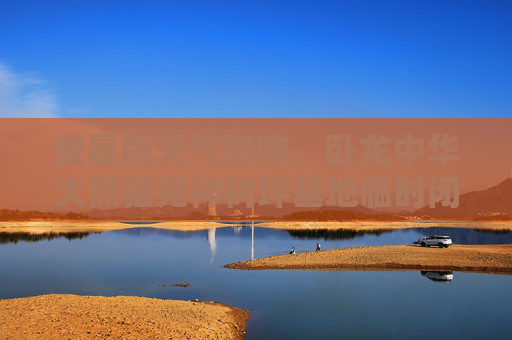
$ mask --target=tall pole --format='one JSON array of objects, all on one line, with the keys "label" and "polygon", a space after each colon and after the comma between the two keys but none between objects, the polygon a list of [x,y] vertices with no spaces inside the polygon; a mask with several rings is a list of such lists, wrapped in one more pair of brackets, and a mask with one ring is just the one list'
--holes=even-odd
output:
[{"label": "tall pole", "polygon": [[254,260],[254,222],[252,222],[251,225],[251,260]]}]

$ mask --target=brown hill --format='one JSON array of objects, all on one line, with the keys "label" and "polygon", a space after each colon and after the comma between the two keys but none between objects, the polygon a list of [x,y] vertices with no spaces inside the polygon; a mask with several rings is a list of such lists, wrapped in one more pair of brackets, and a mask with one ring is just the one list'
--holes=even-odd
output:
[{"label": "brown hill", "polygon": [[385,214],[375,213],[369,214],[353,211],[331,210],[324,210],[322,211],[302,211],[293,213],[283,217],[283,220],[290,221],[320,221],[324,222],[331,221],[340,221],[340,222],[361,220],[366,221],[402,221],[407,219],[405,217],[394,214],[384,213]]},{"label": "brown hill", "polygon": [[459,196],[459,207],[455,208],[447,207],[443,207],[439,202],[434,209],[427,206],[419,209],[412,213],[413,216],[429,216],[438,219],[493,219],[493,216],[497,216],[512,215],[512,178],[508,178],[497,185],[486,190],[469,192]]},{"label": "brown hill", "polygon": [[41,220],[86,220],[91,218],[84,214],[71,212],[64,214],[59,214],[50,212],[32,211],[25,211],[5,209],[0,209],[0,221],[18,221]]},{"label": "brown hill", "polygon": [[[96,219],[178,219],[197,219],[200,213],[203,219],[206,214],[207,208],[206,204],[200,204],[198,208],[194,208],[191,203],[184,207],[174,207],[169,205],[161,207],[153,207],[143,208],[137,207],[127,208],[103,209],[94,209],[87,214]],[[281,208],[270,204],[261,206],[255,203],[255,214],[264,218],[278,218],[299,212],[308,211],[321,211],[328,210],[347,211],[362,214],[366,214],[371,215],[380,213],[359,205],[355,207],[346,208],[325,206],[320,208],[307,208],[295,207],[295,203],[284,202]],[[217,216],[230,216],[236,209],[240,210],[242,214],[248,216],[252,213],[250,208],[247,208],[245,204],[234,205],[234,208],[228,208],[228,204],[216,204]]]}]

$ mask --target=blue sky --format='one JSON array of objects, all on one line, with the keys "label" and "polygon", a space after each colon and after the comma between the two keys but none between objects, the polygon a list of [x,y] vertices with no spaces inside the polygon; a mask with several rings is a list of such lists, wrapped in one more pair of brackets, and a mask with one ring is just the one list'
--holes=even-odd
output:
[{"label": "blue sky", "polygon": [[0,1],[0,116],[119,117],[510,117],[512,112],[512,1],[507,1],[237,1],[169,1],[160,3],[149,1],[43,1]]}]

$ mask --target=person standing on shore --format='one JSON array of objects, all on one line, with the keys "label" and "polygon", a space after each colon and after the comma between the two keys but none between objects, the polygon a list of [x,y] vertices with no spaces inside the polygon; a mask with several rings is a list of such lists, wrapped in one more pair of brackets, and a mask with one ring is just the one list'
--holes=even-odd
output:
[{"label": "person standing on shore", "polygon": [[319,243],[317,243],[316,246],[316,251],[320,251],[321,249],[321,247]]}]

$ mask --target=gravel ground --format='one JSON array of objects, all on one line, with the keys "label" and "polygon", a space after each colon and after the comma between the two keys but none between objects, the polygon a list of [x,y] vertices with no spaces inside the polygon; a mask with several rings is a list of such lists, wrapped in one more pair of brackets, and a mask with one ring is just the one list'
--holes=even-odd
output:
[{"label": "gravel ground", "polygon": [[512,245],[453,245],[448,248],[428,247],[424,248],[418,245],[399,245],[397,246],[385,246],[346,248],[316,252],[308,252],[299,254],[268,257],[251,261],[245,261],[226,265],[227,268],[256,270],[271,269],[333,270],[439,270],[507,274],[512,274]]},{"label": "gravel ground", "polygon": [[0,300],[0,338],[5,339],[112,339],[140,339],[144,338],[163,339],[243,339],[245,331],[245,322],[249,315],[242,310],[215,303],[179,301],[126,296],[112,297],[66,295],[43,295],[34,297]]}]

